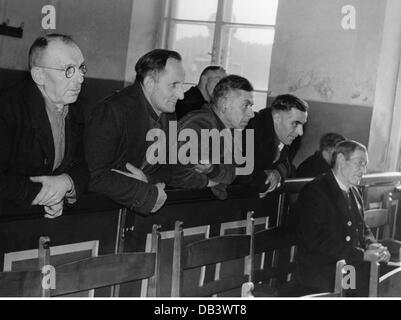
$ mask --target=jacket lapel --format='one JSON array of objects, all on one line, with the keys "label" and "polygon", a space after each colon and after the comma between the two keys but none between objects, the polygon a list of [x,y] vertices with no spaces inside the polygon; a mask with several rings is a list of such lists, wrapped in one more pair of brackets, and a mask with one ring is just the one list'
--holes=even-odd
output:
[{"label": "jacket lapel", "polygon": [[328,184],[330,191],[332,195],[335,200],[335,204],[338,210],[348,222],[351,218],[350,213],[349,215],[348,205],[344,195],[336,180],[332,171],[330,170],[327,174],[328,180]]},{"label": "jacket lapel", "polygon": [[364,220],[364,213],[362,201],[358,192],[355,187],[351,187],[350,190],[350,197],[352,197],[352,200],[356,205],[358,209],[358,214],[359,212],[357,219],[358,217],[359,222]]},{"label": "jacket lapel", "polygon": [[30,116],[32,120],[32,126],[35,132],[37,138],[44,154],[44,166],[52,169],[54,161],[54,153],[55,155],[53,137],[50,124],[45,107],[45,103],[43,98],[40,92],[35,83],[31,80],[25,93],[24,98],[29,111]]}]

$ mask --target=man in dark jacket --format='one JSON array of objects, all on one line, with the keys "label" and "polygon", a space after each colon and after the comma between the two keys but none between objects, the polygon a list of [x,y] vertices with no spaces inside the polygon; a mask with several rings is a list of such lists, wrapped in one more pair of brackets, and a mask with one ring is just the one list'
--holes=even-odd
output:
[{"label": "man in dark jacket", "polygon": [[[103,194],[132,210],[145,214],[159,210],[166,200],[165,185],[171,178],[171,167],[166,164],[155,164],[148,149],[152,144],[147,133],[156,132],[151,129],[158,129],[164,136],[168,136],[169,122],[176,119],[174,111],[177,100],[183,98],[183,92],[184,72],[180,55],[174,51],[156,49],[146,54],[138,60],[135,69],[137,74],[135,83],[99,103],[94,109],[86,128],[85,141],[85,150],[91,176],[90,190]],[[161,150],[167,151],[163,145]]]},{"label": "man in dark jacket", "polygon": [[333,291],[336,263],[339,260],[345,259],[346,263],[356,268],[356,291],[352,294],[365,295],[368,283],[368,267],[362,261],[388,261],[390,257],[389,250],[376,242],[370,230],[363,221],[363,202],[357,186],[366,170],[367,162],[367,152],[365,146],[353,141],[344,141],[337,144],[333,157],[333,169],[309,183],[300,192],[297,205],[298,223],[298,248],[297,257],[298,269],[296,275],[297,280],[304,286],[309,288],[315,293]]},{"label": "man in dark jacket", "polygon": [[53,34],[37,38],[29,50],[29,59],[30,77],[22,83],[2,94],[0,101],[0,214],[7,214],[29,210],[32,205],[44,206],[45,217],[54,218],[62,214],[64,201],[73,203],[79,195],[86,190],[89,174],[84,160],[82,140],[83,128],[82,108],[75,104],[83,82],[86,69],[82,52],[69,36]]},{"label": "man in dark jacket", "polygon": [[[247,79],[236,75],[231,75],[222,79],[216,86],[214,90],[211,104],[190,113],[179,121],[179,134],[186,132],[195,134],[187,141],[179,141],[178,146],[178,154],[184,155],[179,149],[195,149],[198,156],[194,163],[174,165],[174,178],[170,185],[187,189],[200,189],[208,186],[212,187],[212,191],[218,198],[223,200],[227,197],[226,190],[226,185],[231,184],[236,175],[236,159],[234,150],[236,137],[241,137],[241,132],[254,115],[252,110],[253,102],[253,87]],[[182,164],[184,159],[177,159]]]},{"label": "man in dark jacket", "polygon": [[326,133],[321,137],[320,142],[320,146],[319,150],[302,162],[297,169],[296,173],[297,177],[315,177],[321,174],[325,173],[330,170],[332,161],[332,157],[336,144],[346,139],[342,135],[335,133]]},{"label": "man in dark jacket", "polygon": [[[254,154],[255,166],[254,171],[251,175],[238,177],[236,181],[241,184],[257,187],[259,190],[261,198],[265,197],[267,193],[271,192],[280,186],[285,179],[291,175],[291,165],[288,159],[289,151],[289,147],[296,137],[303,135],[303,127],[307,120],[308,103],[303,100],[295,96],[288,94],[284,94],[276,97],[272,103],[271,108],[267,108],[260,111],[249,123],[245,130],[254,130]],[[243,142],[247,140],[244,137]]]},{"label": "man in dark jacket", "polygon": [[176,107],[176,111],[177,119],[180,120],[183,116],[192,111],[201,109],[205,105],[211,102],[213,91],[216,85],[222,78],[226,76],[226,72],[222,67],[218,66],[207,66],[202,72],[197,86],[192,86],[189,90],[185,92],[183,100],[178,101]]}]

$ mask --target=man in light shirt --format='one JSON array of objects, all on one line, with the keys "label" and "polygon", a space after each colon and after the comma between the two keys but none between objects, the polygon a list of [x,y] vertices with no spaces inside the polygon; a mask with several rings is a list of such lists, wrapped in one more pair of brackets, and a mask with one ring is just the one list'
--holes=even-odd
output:
[{"label": "man in light shirt", "polygon": [[16,205],[20,213],[37,205],[43,207],[46,218],[54,218],[62,215],[64,202],[72,203],[76,201],[77,197],[86,190],[89,176],[84,159],[82,142],[83,126],[82,108],[76,103],[86,71],[82,52],[70,36],[58,34],[50,34],[36,39],[29,50],[29,61],[30,77],[23,82],[1,94],[0,103],[0,214],[9,214]]}]

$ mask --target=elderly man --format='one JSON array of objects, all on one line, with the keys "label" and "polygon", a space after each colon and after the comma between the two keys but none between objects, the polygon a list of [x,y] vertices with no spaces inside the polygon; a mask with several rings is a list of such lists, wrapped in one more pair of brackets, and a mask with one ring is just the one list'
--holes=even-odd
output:
[{"label": "elderly man", "polygon": [[255,164],[255,170],[251,175],[238,177],[237,182],[241,184],[257,187],[260,191],[259,195],[262,199],[268,193],[280,186],[282,181],[291,175],[291,166],[288,159],[289,151],[289,147],[296,137],[303,135],[303,127],[307,120],[308,103],[303,100],[293,95],[285,94],[276,97],[272,103],[271,108],[267,108],[260,111],[249,123],[246,130],[254,130],[255,139],[254,140],[255,150],[254,154]]},{"label": "elderly man", "polygon": [[297,212],[299,216],[298,231],[298,247],[297,260],[298,264],[297,279],[301,284],[315,292],[333,291],[336,262],[345,258],[346,263],[355,267],[356,271],[356,295],[365,295],[368,283],[368,266],[362,261],[388,261],[390,257],[389,250],[376,242],[370,230],[364,222],[363,202],[357,186],[366,170],[368,159],[366,147],[356,141],[344,141],[337,144],[333,156],[333,169],[309,183],[302,189],[299,195]]},{"label": "elderly man", "polygon": [[183,99],[183,84],[185,75],[180,56],[176,51],[157,49],[146,54],[139,59],[135,67],[136,73],[136,79],[135,83],[101,102],[95,107],[92,116],[87,125],[85,137],[85,150],[91,176],[90,190],[103,194],[130,209],[143,214],[147,214],[155,212],[161,208],[167,198],[164,188],[171,176],[171,167],[166,164],[153,164],[147,151],[151,144],[146,138],[148,133],[153,129],[159,129],[168,136],[169,120],[175,120],[175,106],[178,99]]},{"label": "elderly man", "polygon": [[297,177],[315,177],[328,171],[331,167],[332,161],[332,157],[336,144],[346,139],[341,134],[333,133],[326,133],[321,137],[320,142],[320,146],[319,150],[309,157],[302,162],[297,169],[296,173]]},{"label": "elderly man", "polygon": [[[213,92],[211,104],[201,109],[190,113],[180,120],[179,125],[179,133],[193,131],[198,139],[185,142],[181,141],[178,145],[178,153],[180,156],[180,148],[194,147],[194,149],[199,149],[197,163],[192,163],[185,165],[178,165],[174,167],[174,178],[171,185],[175,187],[179,187],[187,189],[200,189],[211,185],[213,193],[220,199],[225,199],[227,195],[225,190],[225,186],[233,181],[236,174],[235,153],[234,149],[235,145],[235,130],[243,130],[246,126],[250,119],[255,116],[252,110],[253,102],[253,87],[247,79],[236,75],[231,75],[222,79],[216,86]],[[208,136],[201,133],[208,132],[211,136],[211,144]],[[225,156],[228,156],[230,163],[225,163]],[[182,164],[184,160],[179,158],[178,161]],[[213,146],[213,141],[217,141],[217,145]],[[190,145],[196,142],[196,146]],[[241,137],[241,133],[237,136]]]},{"label": "elderly man", "polygon": [[35,40],[29,51],[29,59],[30,77],[21,84],[2,94],[0,98],[0,199],[1,203],[0,212],[2,214],[12,211],[12,207],[16,205],[21,209],[36,205],[43,206],[46,218],[54,218],[62,214],[64,200],[72,203],[86,189],[89,176],[84,159],[82,142],[83,126],[82,110],[76,103],[86,71],[82,52],[70,36],[51,34]]},{"label": "elderly man", "polygon": [[207,66],[202,72],[197,86],[192,86],[189,90],[185,92],[183,100],[177,102],[176,109],[176,113],[178,121],[185,115],[190,112],[196,110],[201,109],[201,107],[211,102],[214,89],[216,85],[221,79],[227,75],[225,70],[219,66]]}]

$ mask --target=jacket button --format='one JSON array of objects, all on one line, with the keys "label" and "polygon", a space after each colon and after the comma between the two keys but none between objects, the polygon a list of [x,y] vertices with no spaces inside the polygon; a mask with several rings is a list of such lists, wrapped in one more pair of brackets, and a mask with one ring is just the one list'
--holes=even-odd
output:
[{"label": "jacket button", "polygon": [[352,239],[351,238],[350,236],[346,236],[345,240],[348,242]]}]

